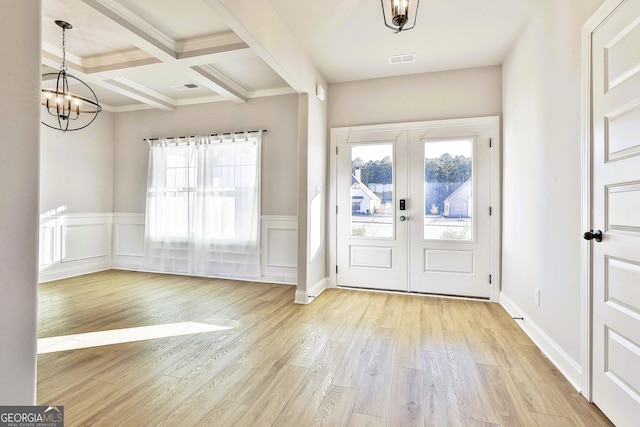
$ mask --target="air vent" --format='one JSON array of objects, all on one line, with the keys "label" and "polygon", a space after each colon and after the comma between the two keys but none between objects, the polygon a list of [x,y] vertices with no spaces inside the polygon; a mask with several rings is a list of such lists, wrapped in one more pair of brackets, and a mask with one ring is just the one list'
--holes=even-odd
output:
[{"label": "air vent", "polygon": [[195,89],[199,87],[197,84],[193,83],[186,83],[184,84],[180,84],[172,85],[171,87],[174,89],[182,91],[188,90]]},{"label": "air vent", "polygon": [[394,64],[407,63],[416,62],[418,56],[414,53],[409,53],[407,54],[396,55],[390,56],[388,58],[389,64]]}]

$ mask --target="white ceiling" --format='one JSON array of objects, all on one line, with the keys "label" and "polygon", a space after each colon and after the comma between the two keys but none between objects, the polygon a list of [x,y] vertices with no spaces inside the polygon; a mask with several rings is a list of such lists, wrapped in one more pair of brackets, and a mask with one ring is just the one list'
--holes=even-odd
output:
[{"label": "white ceiling", "polygon": [[[61,61],[61,30],[53,21],[65,20],[74,26],[67,31],[66,54],[70,73],[86,81],[95,91],[105,109],[113,111],[153,108],[172,110],[181,105],[229,100],[240,103],[255,97],[292,93],[292,89],[218,17],[203,0],[43,0],[43,72],[58,71]],[[501,64],[519,31],[530,15],[537,0],[421,0],[415,29],[397,34],[383,25],[381,6],[379,0],[270,0],[271,4],[327,81],[331,83]],[[417,62],[390,65],[387,56],[415,52]],[[190,83],[198,85],[194,90],[178,86]]]}]

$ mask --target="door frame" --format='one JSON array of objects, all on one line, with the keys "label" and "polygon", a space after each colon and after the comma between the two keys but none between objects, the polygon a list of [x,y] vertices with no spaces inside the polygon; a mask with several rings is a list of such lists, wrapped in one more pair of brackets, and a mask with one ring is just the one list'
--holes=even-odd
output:
[{"label": "door frame", "polygon": [[337,173],[336,156],[339,136],[352,132],[401,131],[420,130],[432,128],[436,129],[463,126],[473,126],[486,125],[490,127],[491,148],[491,169],[490,174],[491,184],[490,205],[492,209],[491,222],[491,271],[492,279],[490,287],[490,301],[499,302],[501,287],[501,176],[502,171],[501,156],[501,141],[500,120],[499,116],[480,117],[385,124],[336,127],[330,129],[329,164],[329,196],[327,206],[328,223],[329,272],[329,280],[328,287],[333,288],[337,287],[337,275],[336,270],[337,256]]},{"label": "door frame", "polygon": [[[591,91],[592,81],[592,40],[593,34],[626,0],[606,0],[582,26],[581,48],[581,161],[581,226],[583,231],[593,229],[592,212],[593,177],[592,164],[593,141],[592,126],[592,95]],[[593,303],[593,281],[592,272],[593,268],[592,251],[592,246],[589,241],[583,240],[581,251],[581,344],[581,350],[582,386],[580,392],[588,401],[592,403],[593,354],[592,329]]]}]

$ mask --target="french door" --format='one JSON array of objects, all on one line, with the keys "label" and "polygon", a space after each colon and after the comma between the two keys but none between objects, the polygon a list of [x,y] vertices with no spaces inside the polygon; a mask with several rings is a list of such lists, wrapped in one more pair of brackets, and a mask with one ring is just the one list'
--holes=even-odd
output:
[{"label": "french door", "polygon": [[401,210],[399,204],[402,199],[406,205],[408,197],[407,173],[397,173],[407,169],[407,131],[387,131],[353,132],[337,146],[337,192],[338,196],[337,213],[338,244],[337,251],[338,260],[337,269],[338,285],[379,289],[408,291],[407,248],[408,231],[407,210]]},{"label": "french door", "polygon": [[497,120],[492,118],[427,122],[407,125],[377,126],[332,130],[332,143],[335,147],[336,243],[336,282],[338,286],[484,298],[490,298],[495,246],[492,240],[492,188],[494,184],[492,153],[492,140],[497,129]]}]

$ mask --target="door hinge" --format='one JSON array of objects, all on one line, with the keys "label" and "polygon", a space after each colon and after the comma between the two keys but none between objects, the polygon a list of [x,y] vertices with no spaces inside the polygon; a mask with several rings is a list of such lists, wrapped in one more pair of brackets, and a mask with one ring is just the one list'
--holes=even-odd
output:
[{"label": "door hinge", "polygon": [[337,156],[338,152],[338,146],[336,146],[336,153],[335,153]]},{"label": "door hinge", "polygon": [[336,265],[336,274],[338,274],[338,265]]},{"label": "door hinge", "polygon": [[490,205],[489,210],[489,215],[492,216],[492,208]]},{"label": "door hinge", "polygon": [[492,145],[492,140],[490,137],[489,142],[489,146],[491,149]]},{"label": "door hinge", "polygon": [[336,205],[336,212],[334,213],[338,214],[338,205]]},{"label": "door hinge", "polygon": [[489,275],[489,283],[492,284],[492,275]]}]

